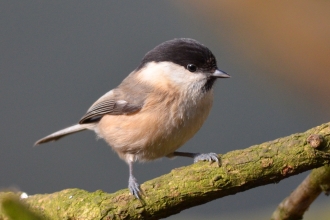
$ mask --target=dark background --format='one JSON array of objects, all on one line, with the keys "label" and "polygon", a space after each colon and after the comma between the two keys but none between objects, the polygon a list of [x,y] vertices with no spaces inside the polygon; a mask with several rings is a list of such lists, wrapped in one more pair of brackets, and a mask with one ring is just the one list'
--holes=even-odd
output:
[{"label": "dark background", "polygon": [[[0,1],[0,99],[1,103],[0,174],[0,188],[14,187],[31,194],[50,193],[68,188],[79,188],[91,191],[100,189],[110,193],[127,187],[128,168],[103,140],[96,141],[95,133],[87,131],[67,137],[62,140],[33,148],[34,142],[44,136],[70,125],[75,124],[97,98],[116,86],[137,66],[145,53],[163,41],[180,37],[194,38],[209,47],[217,57],[219,68],[230,74],[233,78],[216,81],[214,106],[208,119],[198,134],[180,149],[184,151],[224,153],[299,132],[329,121],[328,87],[329,83],[330,33],[329,1],[313,2],[304,1],[280,5],[258,1],[235,3],[228,1],[179,1],[168,1],[117,1]],[[268,185],[230,196],[185,211],[168,219],[187,218],[216,217],[228,219],[241,213],[247,218],[251,214],[260,217],[265,211],[268,218],[279,202],[287,196],[305,177],[308,172],[282,181],[278,184]],[[170,160],[166,158],[154,162],[135,165],[135,175],[140,183],[169,172],[174,168],[191,164],[192,160],[181,158]],[[321,195],[316,204],[325,202],[325,197]]]}]

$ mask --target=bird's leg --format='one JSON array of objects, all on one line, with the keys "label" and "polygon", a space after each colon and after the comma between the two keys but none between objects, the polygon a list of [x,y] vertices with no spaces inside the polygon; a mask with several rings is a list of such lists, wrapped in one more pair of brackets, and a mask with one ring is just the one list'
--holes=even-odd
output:
[{"label": "bird's leg", "polygon": [[213,162],[211,161],[219,162],[219,158],[217,154],[215,153],[198,153],[180,152],[176,151],[168,155],[167,156],[167,157],[180,156],[188,157],[193,158],[195,163],[199,161],[208,161]]},{"label": "bird's leg", "polygon": [[131,160],[129,163],[128,161],[129,169],[129,177],[128,186],[129,190],[132,194],[133,195],[137,198],[140,199],[139,195],[140,191],[140,186],[137,182],[136,178],[133,175],[133,163]]}]

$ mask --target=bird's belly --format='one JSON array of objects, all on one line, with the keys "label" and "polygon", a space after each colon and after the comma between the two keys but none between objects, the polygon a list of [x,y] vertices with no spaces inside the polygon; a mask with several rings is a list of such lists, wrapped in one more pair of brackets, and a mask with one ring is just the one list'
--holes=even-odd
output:
[{"label": "bird's belly", "polygon": [[109,145],[117,152],[120,157],[126,161],[145,161],[154,160],[158,158],[163,157],[173,152],[180,147],[194,135],[201,127],[208,115],[212,104],[212,96],[197,105],[195,105],[187,110],[181,111],[170,109],[158,109],[155,111],[146,110],[130,115],[106,115],[99,121],[97,132],[100,137],[104,138]]}]

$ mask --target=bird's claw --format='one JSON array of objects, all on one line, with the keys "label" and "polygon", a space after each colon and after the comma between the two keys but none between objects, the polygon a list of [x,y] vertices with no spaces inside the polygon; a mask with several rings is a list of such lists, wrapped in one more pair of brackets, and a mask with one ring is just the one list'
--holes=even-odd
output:
[{"label": "bird's claw", "polygon": [[208,161],[213,162],[211,161],[218,162],[219,162],[219,158],[217,154],[215,153],[198,153],[194,156],[193,160],[194,158],[194,163],[198,162],[199,161]]},{"label": "bird's claw", "polygon": [[128,188],[132,195],[133,195],[138,199],[140,199],[139,195],[140,193],[140,185],[138,184],[136,179],[134,178],[136,177],[131,176],[130,175],[129,180]]}]

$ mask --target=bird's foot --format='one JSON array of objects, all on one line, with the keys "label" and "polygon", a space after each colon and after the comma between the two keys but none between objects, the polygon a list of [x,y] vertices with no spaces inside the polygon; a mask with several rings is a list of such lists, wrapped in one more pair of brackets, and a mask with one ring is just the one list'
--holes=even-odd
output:
[{"label": "bird's foot", "polygon": [[140,186],[137,182],[136,178],[134,176],[130,176],[129,179],[129,181],[128,188],[132,195],[133,195],[138,199],[140,199],[139,195],[140,193]]},{"label": "bird's foot", "polygon": [[212,162],[212,161],[220,163],[219,162],[219,158],[217,154],[215,153],[196,153],[193,158],[194,159],[194,163],[198,162],[199,161],[208,161]]}]

